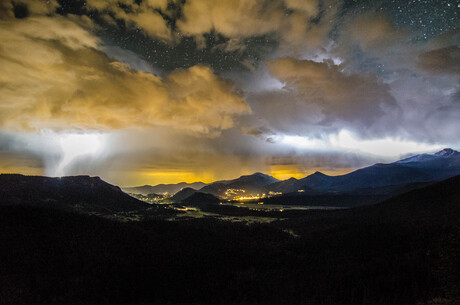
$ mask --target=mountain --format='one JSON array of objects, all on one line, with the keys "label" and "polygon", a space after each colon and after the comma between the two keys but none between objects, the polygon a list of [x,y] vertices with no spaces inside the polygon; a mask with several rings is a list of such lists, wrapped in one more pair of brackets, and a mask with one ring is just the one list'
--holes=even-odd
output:
[{"label": "mountain", "polygon": [[279,180],[271,176],[258,172],[255,173],[250,175],[245,175],[233,180],[228,181],[227,185],[236,185],[241,184],[239,185],[250,184],[259,186],[263,186],[271,184],[277,182],[279,182]]},{"label": "mountain", "polygon": [[264,187],[274,183],[279,182],[279,180],[271,176],[258,172],[251,175],[245,175],[233,180],[219,181],[215,182],[204,187],[200,189],[200,192],[207,193],[220,197],[226,197],[225,193],[229,190],[232,189],[238,192],[238,190],[244,190],[244,194],[256,194],[264,192]]},{"label": "mountain", "polygon": [[44,177],[40,176],[27,176],[16,174],[0,174],[0,205],[19,205],[50,206],[64,208],[76,208],[100,212],[130,211],[146,209],[149,205],[130,196],[125,193],[117,186],[109,184],[98,177],[80,176],[73,176],[57,178]]},{"label": "mountain", "polygon": [[264,204],[269,205],[281,205],[326,207],[347,208],[369,205],[375,204],[392,197],[416,189],[420,189],[435,182],[419,182],[400,185],[392,185],[380,187],[357,188],[351,191],[334,192],[326,191],[316,191],[308,188],[302,192],[294,191],[263,199]]},{"label": "mountain", "polygon": [[271,192],[276,193],[283,193],[283,194],[301,191],[306,192],[314,192],[314,190],[306,185],[306,184],[303,180],[299,180],[295,178],[289,178],[289,179],[273,183],[264,187],[264,193],[268,194],[269,193]]},{"label": "mountain", "polygon": [[194,193],[184,199],[180,201],[180,204],[185,205],[189,205],[197,207],[202,207],[210,205],[218,205],[221,201],[222,200],[212,194],[199,192],[194,192]]},{"label": "mountain", "polygon": [[460,153],[454,150],[449,148],[446,148],[432,155],[428,154],[421,154],[406,158],[396,162],[397,163],[405,163],[422,162],[452,158],[457,158],[460,154]]},{"label": "mountain", "polygon": [[197,207],[201,207],[206,206],[210,204],[217,204],[223,200],[211,194],[195,190],[191,188],[184,188],[169,199],[173,202],[182,205],[191,205]]},{"label": "mountain", "polygon": [[460,174],[460,153],[451,149],[445,149],[432,155],[428,154],[424,154],[418,155],[388,164],[379,163],[344,175],[336,176],[329,176],[319,172],[298,180],[291,179],[266,186],[266,191],[280,191],[284,193],[293,192],[296,190],[314,190],[322,192],[350,192],[358,189],[377,188],[433,181],[439,181]]},{"label": "mountain", "polygon": [[365,214],[371,219],[378,221],[399,221],[408,223],[414,220],[428,224],[432,222],[436,222],[442,224],[453,224],[457,226],[460,214],[460,198],[459,194],[460,186],[460,174],[442,181],[433,183],[427,186],[406,192],[390,198],[375,205],[349,210]]},{"label": "mountain", "polygon": [[452,149],[446,148],[432,155],[419,155],[396,162],[399,164],[403,164],[412,168],[416,168],[422,170],[430,175],[432,180],[442,180],[459,174],[460,168],[460,153]]},{"label": "mountain", "polygon": [[329,176],[318,172],[300,180],[307,186],[313,189],[321,191],[331,191],[338,192],[351,191],[360,188],[381,187],[391,185],[399,185],[416,182],[421,182],[435,180],[429,173],[420,169],[400,164],[392,163],[390,164],[376,164],[372,166],[357,170],[348,174],[339,176]]},{"label": "mountain", "polygon": [[165,193],[169,193],[174,194],[186,187],[191,188],[197,190],[202,188],[208,184],[202,182],[198,182],[190,183],[182,182],[175,184],[159,184],[154,186],[148,185],[141,186],[135,187],[129,187],[123,188],[123,192],[124,191],[128,193],[138,194]]},{"label": "mountain", "polygon": [[178,203],[189,197],[198,191],[192,188],[184,188],[178,192],[173,196],[169,199],[173,202]]},{"label": "mountain", "polygon": [[[303,202],[308,205],[322,205],[345,206],[354,206],[375,203],[399,193],[402,186],[409,190],[429,182],[439,181],[460,174],[460,153],[450,148],[446,148],[434,154],[422,154],[403,159],[389,164],[378,163],[341,176],[331,176],[318,172],[301,179],[292,178],[280,181],[271,176],[258,172],[251,175],[245,175],[233,180],[222,180],[206,185],[202,183],[189,184],[183,183],[172,185],[147,186],[135,188],[126,188],[125,191],[136,193],[158,193],[166,191],[173,193],[187,187],[225,199],[233,199],[237,197],[275,193],[289,194],[289,204],[299,204]],[[172,201],[178,202],[185,198],[183,194],[190,196],[193,192],[187,190]],[[275,200],[268,200],[279,202],[282,198]]]}]

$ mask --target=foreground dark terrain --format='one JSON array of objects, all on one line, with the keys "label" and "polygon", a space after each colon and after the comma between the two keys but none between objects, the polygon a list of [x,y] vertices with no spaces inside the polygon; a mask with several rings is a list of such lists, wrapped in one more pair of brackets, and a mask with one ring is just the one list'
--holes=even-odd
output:
[{"label": "foreground dark terrain", "polygon": [[[292,217],[286,216],[268,224],[246,224],[219,220],[213,217],[172,221],[151,213],[139,221],[122,222],[86,214],[86,210],[62,209],[57,206],[65,197],[55,202],[54,206],[39,204],[2,201],[0,208],[0,304],[459,304],[460,292],[460,175],[447,180],[405,193],[376,205],[344,210],[326,211],[305,211]],[[116,200],[117,210],[124,210],[123,200]],[[80,207],[82,198],[73,199]],[[130,206],[139,204],[129,199]]]}]

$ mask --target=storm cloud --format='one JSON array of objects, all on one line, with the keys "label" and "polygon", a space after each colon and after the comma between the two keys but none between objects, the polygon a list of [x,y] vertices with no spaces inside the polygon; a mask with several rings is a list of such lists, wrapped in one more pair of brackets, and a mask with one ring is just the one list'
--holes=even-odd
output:
[{"label": "storm cloud", "polygon": [[99,39],[75,23],[61,17],[31,17],[21,21],[3,21],[0,25],[0,35],[10,43],[0,48],[1,94],[0,106],[2,110],[0,117],[0,123],[3,128],[36,130],[43,129],[107,129],[131,127],[166,126],[187,130],[192,133],[208,135],[215,135],[221,130],[231,128],[234,124],[234,116],[250,113],[250,109],[229,80],[218,78],[209,67],[200,65],[185,69],[176,70],[163,78],[153,74],[133,69],[126,64],[113,60],[99,49]]},{"label": "storm cloud", "polygon": [[309,60],[300,60],[289,57],[274,60],[267,63],[270,73],[275,77],[285,84],[285,88],[297,95],[306,103],[316,105],[321,111],[327,119],[332,120],[338,119],[348,121],[362,121],[366,124],[370,124],[376,117],[382,115],[384,111],[383,107],[390,107],[395,105],[395,101],[389,92],[389,87],[378,80],[377,76],[370,74],[348,74],[341,71],[341,67],[330,61],[320,62],[316,62]]},{"label": "storm cloud", "polygon": [[[96,174],[119,184],[150,183],[226,179],[256,171],[271,173],[278,177],[301,177],[317,170],[340,173],[377,162],[390,162],[403,154],[430,151],[446,146],[459,149],[460,96],[458,8],[433,2],[357,1],[303,0],[186,0],[106,0],[64,1],[0,0],[0,169],[5,172],[50,173],[58,166],[67,174]],[[102,148],[97,154],[80,155],[63,167],[62,160],[67,160],[63,139],[91,139]],[[383,145],[383,151],[372,149],[375,142]]]}]

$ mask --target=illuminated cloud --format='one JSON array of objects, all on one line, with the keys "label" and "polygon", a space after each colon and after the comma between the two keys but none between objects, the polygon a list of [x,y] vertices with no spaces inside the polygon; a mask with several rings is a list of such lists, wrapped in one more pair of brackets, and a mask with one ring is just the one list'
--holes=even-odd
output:
[{"label": "illuminated cloud", "polygon": [[59,5],[57,0],[42,1],[30,0],[24,0],[12,1],[2,0],[0,3],[0,8],[3,8],[2,13],[0,13],[0,19],[13,18],[11,17],[21,18],[25,18],[30,16],[41,15],[53,14]]},{"label": "illuminated cloud", "polygon": [[[197,44],[203,48],[203,35],[213,33],[223,35],[233,41],[224,48],[230,51],[243,45],[234,43],[238,40],[255,36],[274,35],[286,46],[299,48],[307,46],[317,47],[328,33],[332,26],[331,21],[336,11],[336,6],[332,7],[332,1],[304,0],[283,0],[269,1],[237,0],[233,1],[219,0],[204,0],[172,1],[164,0],[136,1],[124,0],[120,1],[88,0],[85,9],[97,11],[108,22],[114,24],[118,21],[122,21],[129,28],[136,28],[141,30],[151,37],[172,45],[179,42],[182,36],[190,36],[195,37]],[[310,21],[316,18],[315,22]]]},{"label": "illuminated cloud", "polygon": [[[283,44],[293,47],[317,46],[320,41],[325,38],[331,25],[329,21],[336,11],[331,8],[319,22],[314,23],[310,22],[311,19],[320,17],[320,3],[316,0],[300,1],[296,0],[280,1],[265,1],[239,0],[233,1],[217,0],[189,0],[182,8],[182,18],[177,20],[177,27],[181,34],[198,37],[214,31],[232,39],[247,38],[252,36],[275,35]],[[326,1],[323,6],[328,6]]]},{"label": "illuminated cloud", "polygon": [[146,32],[147,34],[164,41],[168,43],[173,43],[176,39],[172,30],[167,26],[167,22],[158,11],[159,10],[167,14],[168,3],[172,1],[164,0],[152,0],[135,2],[127,0],[116,1],[96,0],[86,0],[86,7],[101,12],[104,19],[110,23],[116,24],[116,20],[124,21],[125,25],[129,28],[139,28]]},{"label": "illuminated cloud", "polygon": [[179,69],[162,78],[151,73],[131,69],[128,65],[113,60],[99,49],[99,40],[74,22],[57,16],[52,18],[46,17],[32,17],[18,21],[2,21],[0,25],[0,36],[9,43],[0,49],[1,112],[0,123],[3,128],[37,130],[46,128],[58,130],[65,129],[105,129],[133,127],[166,126],[185,130],[190,133],[210,135],[217,135],[221,130],[231,128],[234,124],[234,115],[248,114],[251,110],[238,93],[231,82],[220,78],[208,67],[200,65],[185,69]]}]

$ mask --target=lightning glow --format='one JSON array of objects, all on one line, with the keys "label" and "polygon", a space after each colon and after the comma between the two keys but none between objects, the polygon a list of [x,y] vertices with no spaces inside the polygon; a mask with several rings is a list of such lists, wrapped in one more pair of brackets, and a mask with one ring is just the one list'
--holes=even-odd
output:
[{"label": "lightning glow", "polygon": [[435,145],[393,138],[374,139],[368,140],[360,139],[347,130],[341,130],[338,134],[319,139],[297,136],[285,136],[281,143],[305,150],[321,150],[325,149],[332,150],[348,150],[380,156],[387,157],[398,157],[405,154],[432,151],[442,149],[443,145]]},{"label": "lightning glow", "polygon": [[62,157],[59,163],[54,172],[54,176],[63,176],[65,173],[68,166],[79,157],[85,156],[89,156],[93,157],[98,155],[101,153],[104,146],[103,136],[100,134],[66,134],[62,135],[56,135],[58,144],[62,152]]}]

